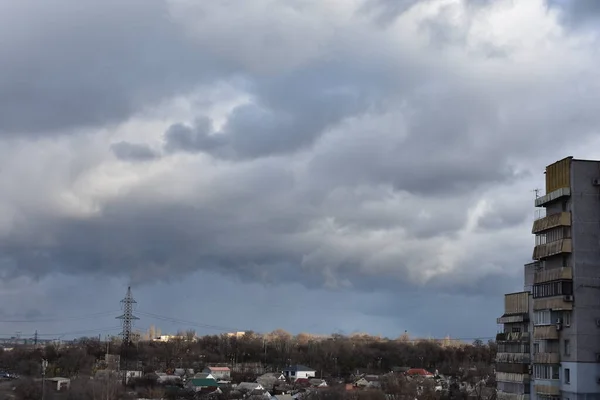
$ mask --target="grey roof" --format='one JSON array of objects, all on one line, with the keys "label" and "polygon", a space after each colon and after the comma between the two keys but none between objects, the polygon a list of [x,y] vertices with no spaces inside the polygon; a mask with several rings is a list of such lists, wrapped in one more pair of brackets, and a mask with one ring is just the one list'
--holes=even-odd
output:
[{"label": "grey roof", "polygon": [[289,366],[284,369],[284,371],[295,371],[293,372],[302,371],[315,372],[315,370],[306,366],[302,365],[295,365],[293,366]]}]

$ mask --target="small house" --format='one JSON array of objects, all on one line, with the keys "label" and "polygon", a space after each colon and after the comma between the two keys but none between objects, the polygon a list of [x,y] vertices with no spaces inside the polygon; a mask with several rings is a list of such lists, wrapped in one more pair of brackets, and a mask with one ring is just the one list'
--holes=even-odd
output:
[{"label": "small house", "polygon": [[300,379],[307,379],[314,378],[316,372],[314,369],[301,365],[296,365],[287,367],[282,371],[285,377],[293,381]]}]

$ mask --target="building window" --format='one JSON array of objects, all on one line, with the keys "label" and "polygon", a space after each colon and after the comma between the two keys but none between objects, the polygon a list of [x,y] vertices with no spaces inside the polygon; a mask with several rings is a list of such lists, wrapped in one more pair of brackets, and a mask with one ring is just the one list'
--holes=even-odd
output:
[{"label": "building window", "polygon": [[552,324],[551,317],[551,311],[549,310],[542,310],[540,311],[535,311],[534,314],[534,325],[538,326],[543,325],[550,325]]},{"label": "building window", "polygon": [[[569,356],[570,354],[570,340],[566,339],[564,341],[564,355]],[[567,369],[566,371],[568,371]]]},{"label": "building window", "polygon": [[535,342],[534,344],[534,348],[533,353],[536,354],[540,353],[540,342]]},{"label": "building window", "polygon": [[564,383],[566,384],[570,384],[570,369],[566,368],[564,370]]},{"label": "building window", "polygon": [[535,379],[555,380],[559,380],[559,372],[560,368],[558,365],[554,365],[534,364],[534,375]]},{"label": "building window", "polygon": [[571,326],[571,312],[569,311],[564,311],[562,315],[563,317],[563,322],[564,326],[569,327]]},{"label": "building window", "polygon": [[572,281],[568,281],[556,281],[550,282],[534,285],[533,290],[533,297],[536,298],[556,296],[563,295],[573,295],[573,286]]}]

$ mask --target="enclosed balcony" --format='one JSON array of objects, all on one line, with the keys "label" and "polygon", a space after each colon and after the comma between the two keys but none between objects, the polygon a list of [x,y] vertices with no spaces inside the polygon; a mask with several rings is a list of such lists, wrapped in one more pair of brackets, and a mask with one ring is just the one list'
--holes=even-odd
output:
[{"label": "enclosed balcony", "polygon": [[538,298],[533,300],[533,309],[537,311],[538,310],[542,310],[565,311],[569,311],[573,309],[573,301],[572,303],[573,296],[564,295],[562,296],[553,297],[547,298]]},{"label": "enclosed balcony", "polygon": [[572,267],[564,267],[560,268],[556,268],[547,270],[543,270],[535,272],[534,279],[534,284],[536,284],[553,281],[564,280],[569,280],[573,278],[573,271]]},{"label": "enclosed balcony", "polygon": [[496,380],[500,382],[506,382],[525,383],[529,383],[531,379],[529,373],[518,373],[504,372],[496,371]]},{"label": "enclosed balcony", "polygon": [[560,386],[542,385],[534,385],[534,390],[538,395],[553,396],[560,396]]},{"label": "enclosed balcony", "polygon": [[528,374],[529,372],[529,366],[528,364],[520,363],[496,363],[496,371],[498,372],[513,373],[524,374]]},{"label": "enclosed balcony", "polygon": [[558,338],[558,332],[555,325],[549,325],[547,326],[538,326],[534,327],[534,339],[538,340],[542,339],[551,340],[557,340]]},{"label": "enclosed balcony", "polygon": [[534,234],[543,232],[557,227],[564,226],[571,226],[571,213],[567,212],[560,212],[535,220],[533,225],[532,232]]},{"label": "enclosed balcony", "polygon": [[555,255],[565,253],[572,253],[572,239],[561,239],[554,241],[535,246],[533,253],[533,259],[539,260]]},{"label": "enclosed balcony", "polygon": [[497,334],[496,339],[497,342],[525,342],[529,341],[530,337],[529,332],[502,332]]},{"label": "enclosed balcony", "polygon": [[530,395],[528,394],[522,394],[510,393],[501,391],[497,391],[497,399],[500,400],[530,400]]},{"label": "enclosed balcony", "polygon": [[498,352],[496,358],[496,363],[509,363],[526,364],[530,364],[530,355],[527,353],[505,353],[507,352],[502,353]]},{"label": "enclosed balcony", "polygon": [[537,364],[556,364],[560,363],[560,354],[558,353],[538,353],[534,355],[534,363]]}]

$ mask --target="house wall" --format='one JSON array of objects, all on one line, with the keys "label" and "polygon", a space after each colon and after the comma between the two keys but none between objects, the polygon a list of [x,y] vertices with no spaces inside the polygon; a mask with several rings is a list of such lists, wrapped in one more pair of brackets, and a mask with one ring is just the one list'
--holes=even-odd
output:
[{"label": "house wall", "polygon": [[284,371],[284,375],[288,378],[293,380],[302,379],[314,378],[315,376],[315,371]]}]

